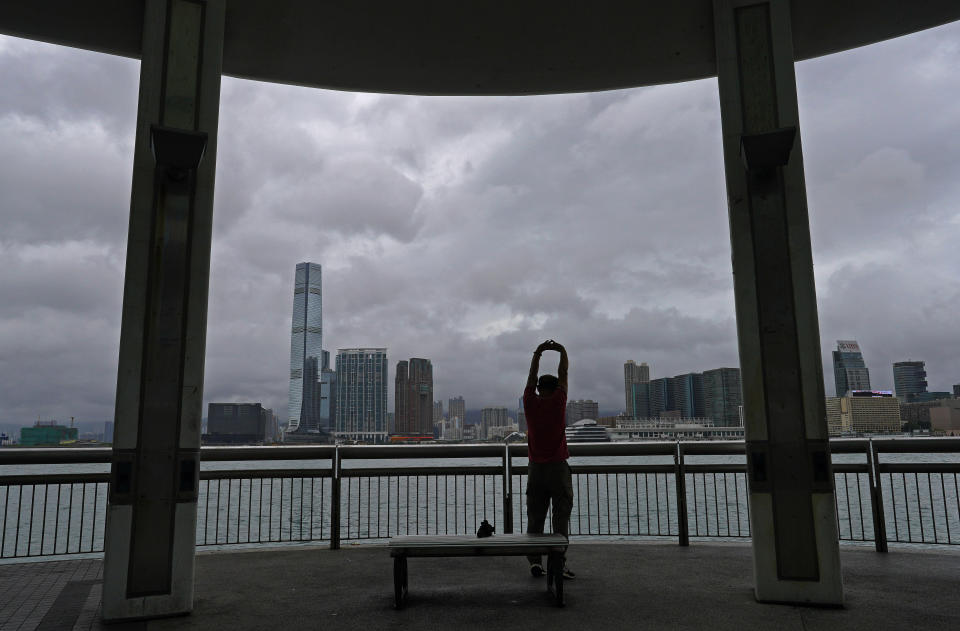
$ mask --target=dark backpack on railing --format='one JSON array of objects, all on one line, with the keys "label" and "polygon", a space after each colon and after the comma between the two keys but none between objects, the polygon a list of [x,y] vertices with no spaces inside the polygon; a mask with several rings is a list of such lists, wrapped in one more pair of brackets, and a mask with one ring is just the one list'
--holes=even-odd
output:
[{"label": "dark backpack on railing", "polygon": [[487,520],[483,520],[478,529],[477,534],[477,538],[483,538],[493,536],[495,529]]}]

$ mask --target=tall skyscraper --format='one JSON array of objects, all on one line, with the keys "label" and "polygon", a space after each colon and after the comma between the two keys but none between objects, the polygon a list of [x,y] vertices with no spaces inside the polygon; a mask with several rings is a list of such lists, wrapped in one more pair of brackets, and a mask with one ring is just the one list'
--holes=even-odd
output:
[{"label": "tall skyscraper", "polygon": [[854,340],[837,340],[837,349],[832,352],[835,381],[836,397],[844,397],[849,392],[855,390],[871,390],[868,368],[865,365],[859,344]]},{"label": "tall skyscraper", "polygon": [[926,378],[925,363],[922,361],[902,361],[893,363],[893,371],[896,397],[902,401],[907,402],[911,402],[918,394],[926,393],[928,384]]},{"label": "tall skyscraper", "polygon": [[645,383],[650,381],[650,371],[649,367],[645,362],[638,365],[632,360],[628,360],[624,365],[625,400],[626,408],[626,414],[631,417],[638,417],[636,409],[634,407],[634,393],[633,384]]},{"label": "tall skyscraper", "polygon": [[[304,410],[304,383],[305,369],[310,358],[314,358],[311,365],[316,366],[322,357],[322,310],[321,265],[313,263],[306,262],[296,264],[291,336],[288,431],[294,431],[300,428]],[[316,402],[307,401],[306,408],[308,412],[316,407]],[[309,393],[314,396],[319,394],[319,388],[308,387]],[[315,431],[318,427],[314,424],[311,431]],[[319,368],[314,374],[319,375]]]},{"label": "tall skyscraper", "polygon": [[704,408],[704,416],[712,418],[716,426],[741,426],[741,417],[740,410],[742,403],[741,373],[739,368],[725,367],[704,371],[703,376]]},{"label": "tall skyscraper", "polygon": [[403,361],[398,362],[395,383],[395,414],[396,434],[433,434],[433,384],[432,365],[429,359],[411,358],[409,362]]},{"label": "tall skyscraper", "polygon": [[435,401],[433,405],[433,423],[436,425],[444,420],[444,416],[443,405],[442,401]]},{"label": "tall skyscraper", "polygon": [[387,404],[388,372],[386,348],[351,348],[338,350],[336,362],[335,432],[341,438],[377,443],[385,442],[387,437]]}]

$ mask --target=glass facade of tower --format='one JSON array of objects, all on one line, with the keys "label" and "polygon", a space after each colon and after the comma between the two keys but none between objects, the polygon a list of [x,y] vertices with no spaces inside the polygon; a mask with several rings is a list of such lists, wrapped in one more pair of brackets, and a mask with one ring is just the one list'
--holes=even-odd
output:
[{"label": "glass facade of tower", "polygon": [[926,379],[925,362],[921,361],[904,361],[893,363],[893,371],[896,397],[904,401],[909,401],[921,393],[926,393],[928,384]]},{"label": "glass facade of tower", "polygon": [[[296,265],[291,338],[288,431],[293,431],[301,428],[301,421],[306,420],[303,429],[309,431],[317,430],[318,419],[310,412],[317,407],[313,401],[307,401],[307,416],[304,420],[304,386],[305,366],[309,360],[312,366],[322,363],[322,304],[321,265],[313,263],[305,262]],[[315,396],[320,390],[311,384],[306,390],[307,394]],[[312,374],[317,375],[317,371],[313,369]]]},{"label": "glass facade of tower", "polygon": [[871,390],[868,368],[865,365],[859,344],[853,340],[838,340],[837,349],[832,352],[835,381],[836,397],[844,397],[849,391],[858,390]]},{"label": "glass facade of tower", "polygon": [[339,349],[336,360],[335,432],[340,438],[375,443],[385,442],[387,437],[387,348],[356,348],[352,349]]}]

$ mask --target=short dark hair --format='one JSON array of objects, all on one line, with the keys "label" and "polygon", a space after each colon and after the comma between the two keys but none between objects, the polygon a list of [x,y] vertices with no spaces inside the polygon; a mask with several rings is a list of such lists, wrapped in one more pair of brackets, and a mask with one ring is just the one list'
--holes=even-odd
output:
[{"label": "short dark hair", "polygon": [[537,387],[540,392],[546,391],[553,391],[557,389],[559,384],[559,379],[555,376],[547,374],[539,376]]}]

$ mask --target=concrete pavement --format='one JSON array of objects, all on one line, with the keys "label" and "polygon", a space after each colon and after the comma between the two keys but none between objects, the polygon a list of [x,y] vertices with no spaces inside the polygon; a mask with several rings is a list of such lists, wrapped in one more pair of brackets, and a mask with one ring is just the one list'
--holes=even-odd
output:
[{"label": "concrete pavement", "polygon": [[[545,590],[545,579],[532,579],[521,558],[410,559],[410,596],[406,610],[396,611],[392,605],[392,561],[383,545],[348,545],[339,551],[313,547],[201,553],[198,557],[196,605],[193,615],[103,628],[110,629],[179,629],[230,630],[443,629],[496,631],[544,626],[554,630],[617,629],[870,629],[960,629],[960,552],[945,547],[931,550],[898,547],[883,555],[868,548],[841,546],[847,606],[835,609],[759,604],[753,598],[750,546],[736,543],[695,543],[685,549],[669,543],[585,543],[574,541],[568,559],[578,578],[566,584],[566,608],[555,608]],[[13,572],[41,575],[51,563],[0,565],[0,584],[8,585]],[[72,629],[102,628],[81,607]],[[2,629],[27,629],[32,627],[3,625]]]}]

